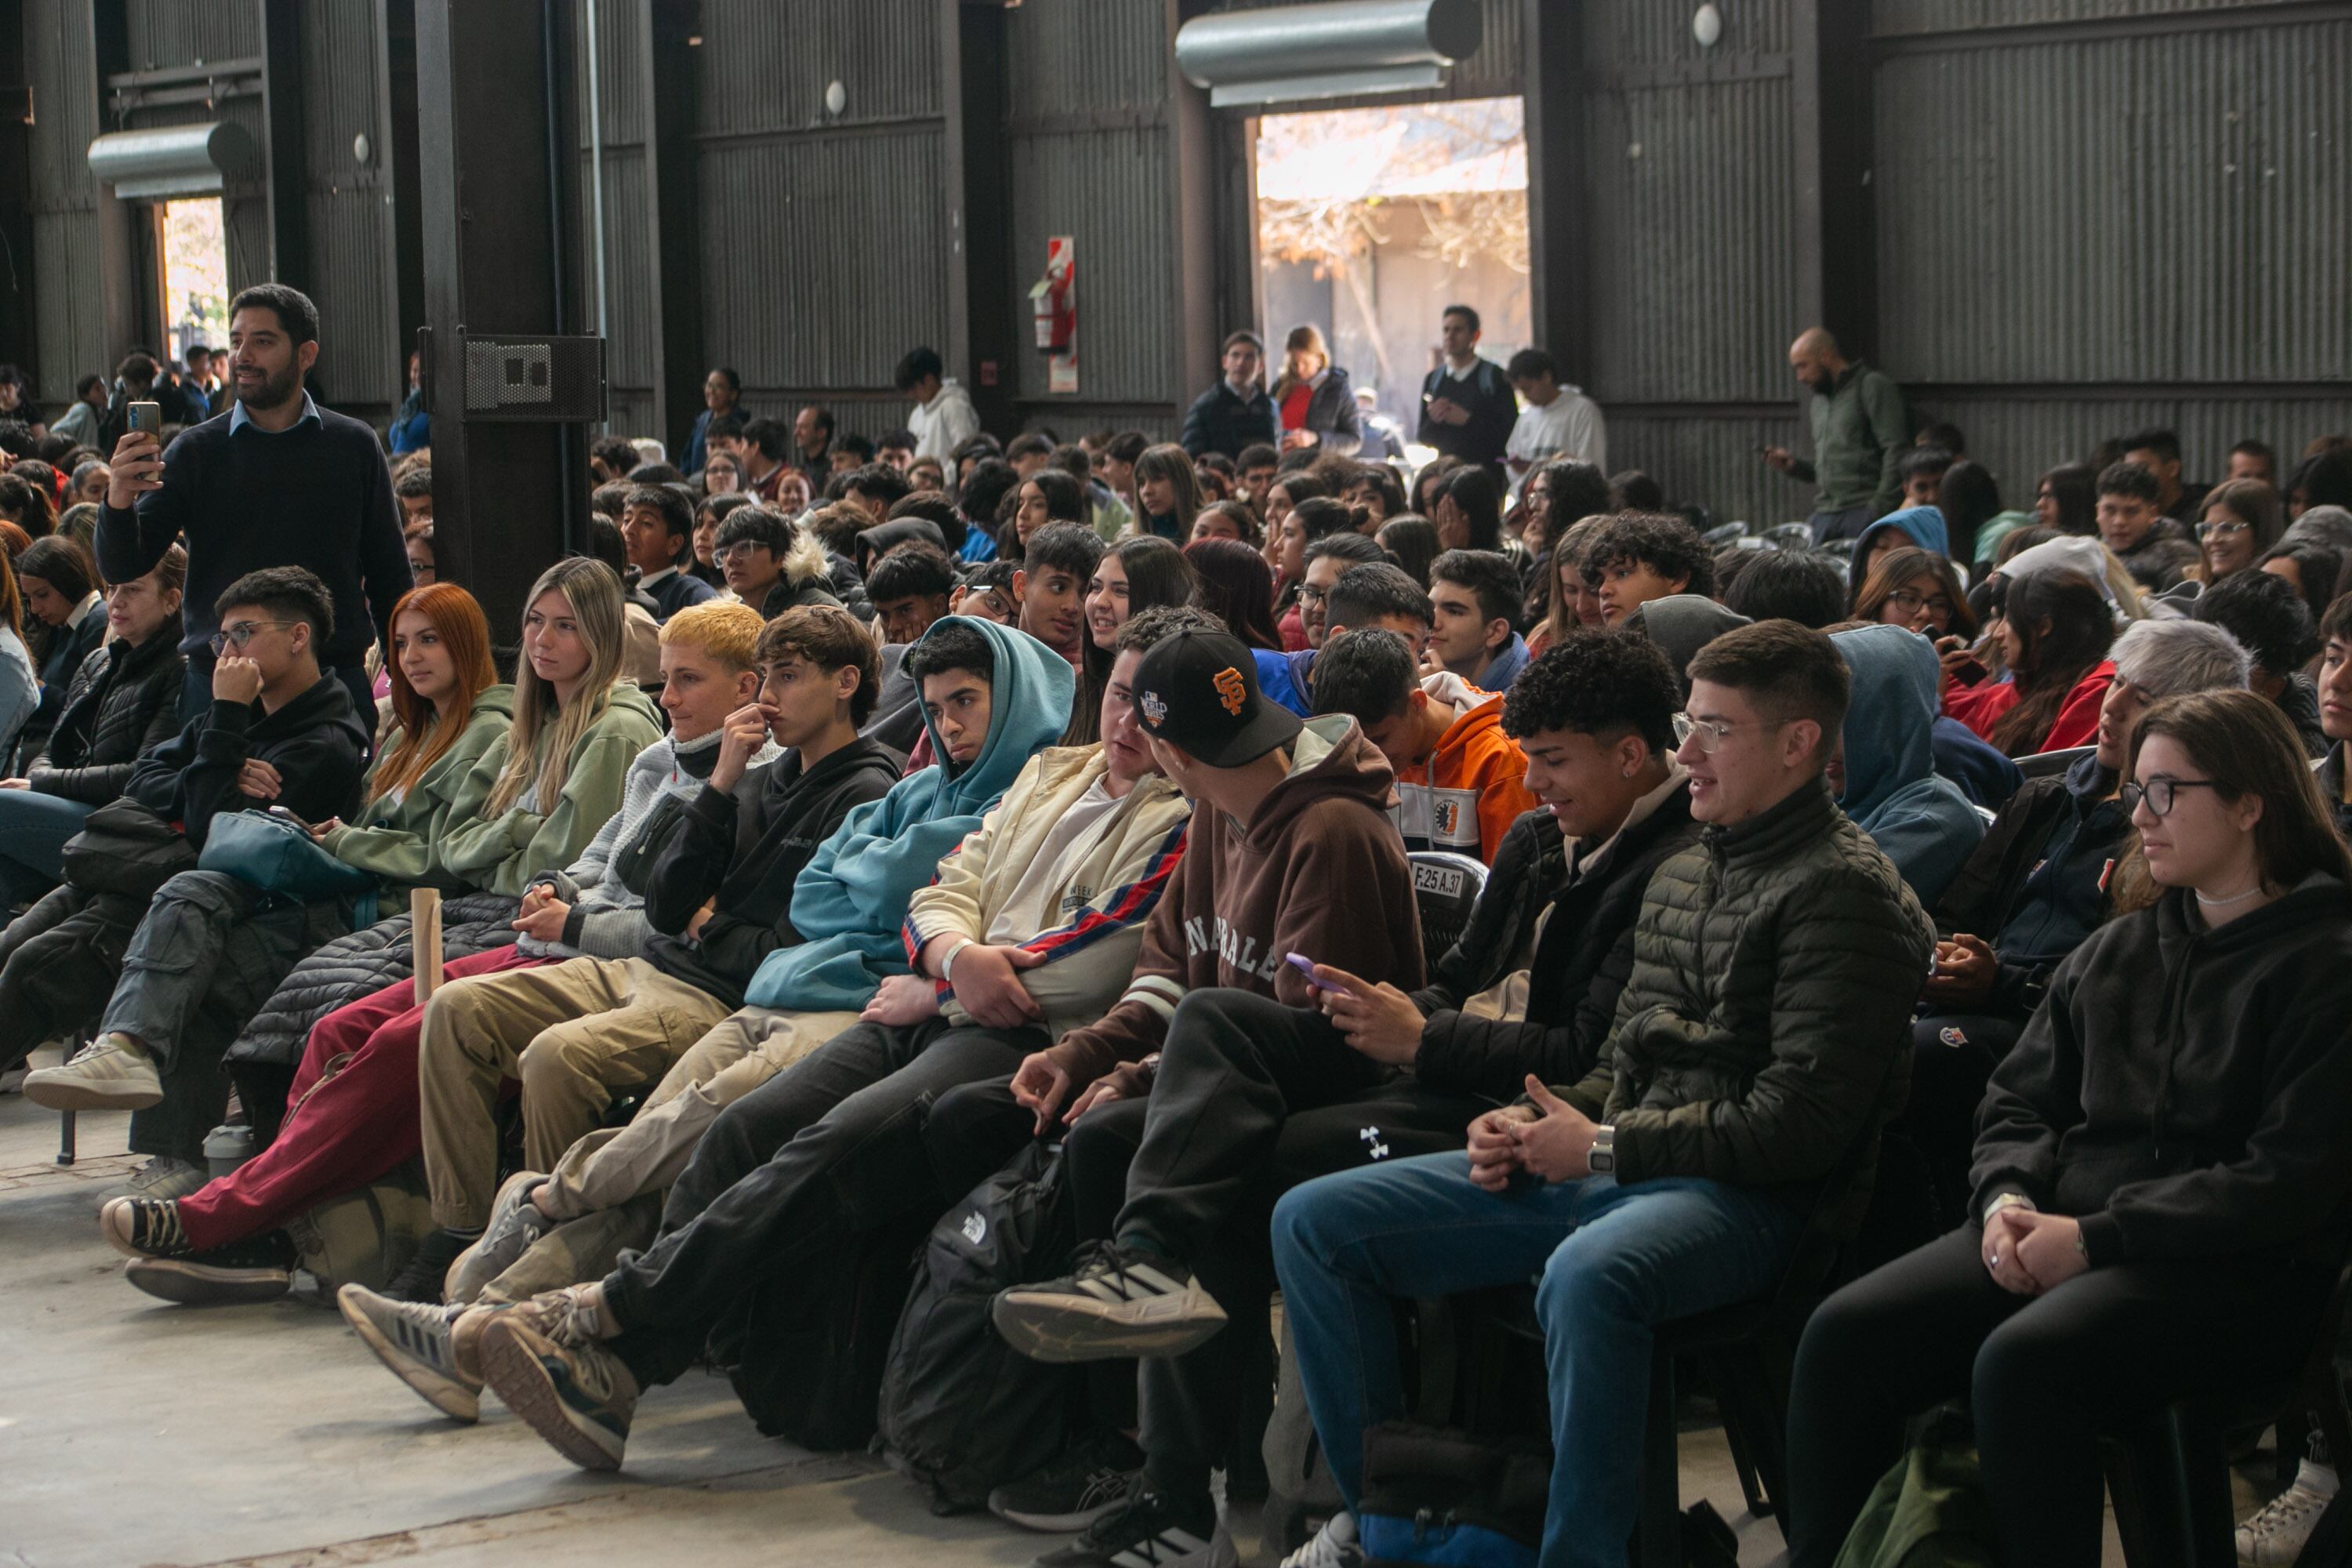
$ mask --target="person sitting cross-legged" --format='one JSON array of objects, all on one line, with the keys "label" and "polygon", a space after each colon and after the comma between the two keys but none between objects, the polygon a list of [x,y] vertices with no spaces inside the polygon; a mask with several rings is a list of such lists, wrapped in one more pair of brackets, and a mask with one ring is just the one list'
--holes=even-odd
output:
[{"label": "person sitting cross-legged", "polygon": [[1554,1453],[1542,1563],[1622,1566],[1638,1505],[1653,1331],[1660,1323],[1770,1293],[1818,1208],[1843,1231],[1860,1220],[1879,1127],[1902,1099],[1906,1023],[1933,942],[1927,919],[1884,855],[1836,808],[1822,775],[1847,703],[1848,669],[1826,636],[1782,621],[1729,631],[1695,657],[1680,752],[1703,839],[1657,868],[1645,890],[1629,977],[1598,1068],[1575,1089],[1556,1090],[1530,1073],[1526,1100],[1472,1122],[1467,1150],[1332,1174],[1293,1190],[1274,1211],[1273,1248],[1309,1411],[1346,1508],[1301,1560],[1334,1560],[1353,1534],[1365,1432],[1405,1414],[1394,1303],[1538,1279],[1536,1312],[1545,1331]]}]

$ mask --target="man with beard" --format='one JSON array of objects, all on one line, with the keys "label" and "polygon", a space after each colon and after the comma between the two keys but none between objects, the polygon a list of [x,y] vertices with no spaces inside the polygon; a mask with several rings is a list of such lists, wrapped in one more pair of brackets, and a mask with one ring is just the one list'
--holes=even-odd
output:
[{"label": "man with beard", "polygon": [[1760,449],[1766,463],[1818,489],[1810,524],[1815,543],[1856,536],[1900,501],[1903,488],[1897,464],[1911,446],[1911,417],[1899,387],[1887,374],[1845,357],[1827,330],[1816,326],[1801,333],[1789,351],[1789,362],[1799,384],[1813,395],[1808,410],[1816,455],[1811,463],[1777,446]]},{"label": "man with beard", "polygon": [[302,383],[319,355],[317,308],[299,290],[274,282],[246,289],[232,300],[226,388],[236,400],[228,411],[186,429],[164,454],[154,434],[131,430],[115,444],[95,550],[106,582],[128,582],[151,572],[174,540],[184,536],[188,563],[181,647],[188,660],[181,712],[192,718],[210,702],[217,622],[210,610],[229,583],[265,568],[299,566],[314,574],[332,595],[331,634],[317,650],[320,663],[344,682],[362,713],[374,710],[365,657],[380,637],[388,646],[393,608],[413,581],[383,447],[371,426],[317,406]]}]

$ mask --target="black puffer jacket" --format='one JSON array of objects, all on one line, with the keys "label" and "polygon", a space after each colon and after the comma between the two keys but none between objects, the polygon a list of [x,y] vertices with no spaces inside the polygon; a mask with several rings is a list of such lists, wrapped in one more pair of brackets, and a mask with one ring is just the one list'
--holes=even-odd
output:
[{"label": "black puffer jacket", "polygon": [[[1565,843],[1548,810],[1526,812],[1507,829],[1491,873],[1462,938],[1439,963],[1433,983],[1412,997],[1427,1018],[1413,1072],[1431,1089],[1467,1091],[1507,1102],[1518,1097],[1530,1072],[1549,1083],[1575,1084],[1593,1070],[1633,962],[1633,931],[1653,872],[1664,859],[1697,842],[1700,829],[1690,816],[1687,790],[1678,782],[1657,805],[1568,880]],[[1527,951],[1539,916],[1551,910],[1533,954],[1525,1022],[1507,1022],[1465,1014],[1463,1003],[1505,980]]]},{"label": "black puffer jacket", "polygon": [[[394,984],[412,979],[411,919],[404,913],[339,937],[312,952],[286,975],[226,1053],[232,1068],[280,1068],[289,1073],[299,1063],[310,1029],[330,1012]],[[444,962],[469,956],[514,942],[513,922],[520,900],[495,893],[472,893],[446,899],[442,906]]]},{"label": "black puffer jacket", "polygon": [[2343,1133],[2352,1111],[2352,1053],[2345,1045],[2345,1020],[2352,1015],[2352,891],[2316,872],[2286,895],[2214,931],[2189,913],[2189,893],[2170,889],[2154,908],[2110,921],[2060,966],[2045,1003],[1993,1077],[1979,1113],[1973,1170],[1974,1215],[2008,1192],[2081,1221],[2081,1242],[2093,1266],[2304,1252],[2334,1271],[2340,1258],[2352,1173],[2352,1143]]},{"label": "black puffer jacket", "polygon": [[31,759],[26,774],[33,790],[96,806],[121,795],[138,757],[172,739],[179,729],[177,709],[185,667],[172,627],[167,627],[136,648],[118,640],[93,651],[82,668],[96,674],[84,686],[78,671],[79,694],[70,698],[44,748]]}]

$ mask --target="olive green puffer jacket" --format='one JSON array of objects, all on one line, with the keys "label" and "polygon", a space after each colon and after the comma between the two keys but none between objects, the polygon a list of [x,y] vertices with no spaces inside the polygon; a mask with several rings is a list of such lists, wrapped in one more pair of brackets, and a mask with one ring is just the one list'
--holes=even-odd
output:
[{"label": "olive green puffer jacket", "polygon": [[1933,926],[1889,862],[1817,784],[1731,828],[1707,827],[1699,844],[1669,858],[1652,875],[1636,933],[1634,970],[1621,996],[1605,1062],[1581,1088],[1581,1099],[1605,1100],[1621,1183],[1693,1175],[1753,1188],[1787,1188],[1792,1200],[1806,1203],[1850,1152],[1860,1161],[1839,1213],[1841,1234],[1853,1234],[1869,1204],[1879,1128],[1901,1110],[1908,1083],[1911,1015],[1931,963]]}]

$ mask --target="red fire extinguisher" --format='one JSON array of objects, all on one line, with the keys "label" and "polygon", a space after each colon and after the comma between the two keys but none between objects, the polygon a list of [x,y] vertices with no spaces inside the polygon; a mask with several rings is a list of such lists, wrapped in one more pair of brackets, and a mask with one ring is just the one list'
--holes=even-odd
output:
[{"label": "red fire extinguisher", "polygon": [[1031,289],[1036,347],[1040,352],[1057,354],[1068,352],[1075,339],[1075,267],[1071,240],[1063,237],[1050,239],[1046,274]]}]

